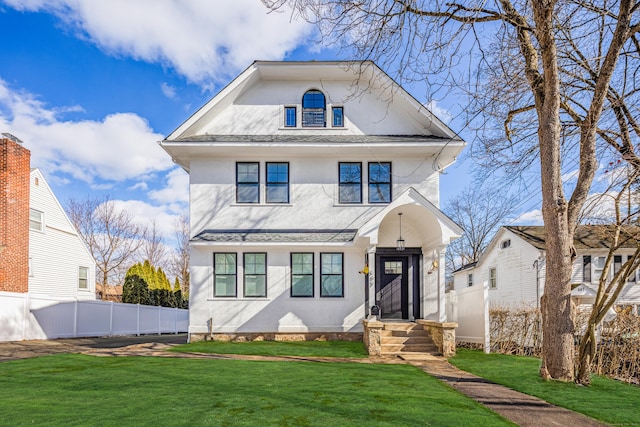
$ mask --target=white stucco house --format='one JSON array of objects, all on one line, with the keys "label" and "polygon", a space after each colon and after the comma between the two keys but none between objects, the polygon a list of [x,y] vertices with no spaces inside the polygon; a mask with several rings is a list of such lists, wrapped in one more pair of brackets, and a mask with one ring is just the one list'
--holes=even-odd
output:
[{"label": "white stucco house", "polygon": [[[471,286],[487,286],[489,305],[504,308],[525,306],[538,308],[540,299],[544,292],[546,263],[545,242],[545,231],[543,226],[506,226],[501,227],[477,263],[454,272],[454,290],[460,291]],[[572,282],[573,286],[572,297],[576,304],[592,304],[597,290],[598,283],[610,245],[606,227],[598,225],[579,225],[576,230],[574,242],[577,254],[573,267]],[[628,280],[616,303],[621,306],[632,306],[637,314],[640,307],[640,274],[636,271]],[[612,267],[608,273],[610,279],[615,274],[634,252],[639,243],[635,238],[626,240],[622,247],[615,253]]]},{"label": "white stucco house", "polygon": [[48,296],[58,298],[70,298],[86,300],[95,300],[95,278],[96,264],[93,257],[44,178],[38,168],[30,170],[30,178],[28,288],[32,296]]},{"label": "white stucco house", "polygon": [[173,160],[189,173],[191,242],[190,337],[195,340],[208,334],[307,333],[362,334],[362,322],[373,306],[381,307],[381,319],[426,319],[445,322],[444,252],[449,242],[460,235],[462,229],[439,210],[439,174],[454,161],[466,143],[372,62],[282,62],[256,61],[160,143]]}]

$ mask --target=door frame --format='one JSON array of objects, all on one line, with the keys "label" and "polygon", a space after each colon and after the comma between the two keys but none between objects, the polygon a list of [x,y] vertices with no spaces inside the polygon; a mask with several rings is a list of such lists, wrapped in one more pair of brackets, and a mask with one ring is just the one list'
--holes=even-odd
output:
[{"label": "door frame", "polygon": [[[407,287],[408,295],[407,302],[403,304],[402,310],[403,314],[402,316],[403,320],[413,320],[421,317],[422,283],[422,252],[421,248],[407,248],[403,251],[399,251],[394,248],[377,248],[375,255],[375,264],[376,268],[375,277],[375,304],[378,305],[377,296],[380,289],[383,266],[382,258],[390,257],[399,258],[405,258],[407,265]],[[405,317],[405,312],[406,310],[407,316]]]}]

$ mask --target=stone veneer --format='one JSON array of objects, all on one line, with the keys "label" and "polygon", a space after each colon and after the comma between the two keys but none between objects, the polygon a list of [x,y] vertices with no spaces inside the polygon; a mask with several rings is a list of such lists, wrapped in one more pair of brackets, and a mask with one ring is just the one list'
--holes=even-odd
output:
[{"label": "stone veneer", "polygon": [[[422,326],[425,331],[430,335],[440,354],[447,358],[454,356],[456,351],[455,330],[458,325],[454,322],[440,322],[419,319],[415,322]],[[374,318],[363,320],[364,332],[364,342],[370,356],[371,355],[380,356],[382,351],[381,346],[381,332],[384,327],[384,323]]]},{"label": "stone veneer", "polygon": [[208,341],[208,340],[221,341],[246,342],[251,341],[362,341],[363,337],[363,333],[345,332],[331,332],[323,333],[318,332],[314,333],[218,333],[193,333],[189,335],[189,342]]}]

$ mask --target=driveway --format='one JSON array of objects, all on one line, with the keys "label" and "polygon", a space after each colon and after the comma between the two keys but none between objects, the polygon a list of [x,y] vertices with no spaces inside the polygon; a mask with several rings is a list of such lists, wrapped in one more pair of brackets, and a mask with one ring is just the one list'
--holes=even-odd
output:
[{"label": "driveway", "polygon": [[177,344],[183,344],[187,342],[187,334],[165,334],[161,335],[121,336],[86,338],[78,338],[47,340],[16,341],[10,342],[0,342],[0,361],[20,359],[60,353],[79,353],[86,352],[90,350],[111,349],[116,349],[136,345],[152,343],[156,343],[168,345]]}]

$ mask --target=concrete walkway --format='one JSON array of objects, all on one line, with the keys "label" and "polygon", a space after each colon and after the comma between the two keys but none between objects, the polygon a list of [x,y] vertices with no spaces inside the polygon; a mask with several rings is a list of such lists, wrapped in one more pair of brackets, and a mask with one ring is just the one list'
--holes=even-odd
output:
[{"label": "concrete walkway", "polygon": [[170,347],[179,344],[186,343],[186,334],[153,336],[63,339],[47,341],[0,342],[0,361],[12,360],[61,353],[79,353],[97,356],[146,356],[184,358],[315,362],[334,363],[410,364],[415,366],[515,423],[523,427],[544,426],[600,427],[605,425],[581,414],[555,406],[536,398],[490,382],[484,379],[460,370],[450,364],[443,358],[427,355],[354,359],[307,357],[290,356],[270,357],[243,355],[230,355],[203,353],[182,353],[165,351]]}]

